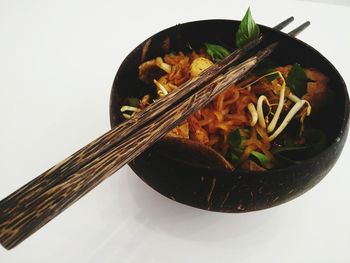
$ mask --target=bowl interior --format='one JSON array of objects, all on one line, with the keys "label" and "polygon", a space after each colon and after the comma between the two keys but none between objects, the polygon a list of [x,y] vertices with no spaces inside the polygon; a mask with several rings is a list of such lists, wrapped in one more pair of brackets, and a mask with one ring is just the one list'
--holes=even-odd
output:
[{"label": "bowl interior", "polygon": [[[142,62],[159,56],[163,56],[170,51],[189,51],[189,46],[196,50],[200,49],[206,42],[213,43],[217,43],[226,47],[231,50],[235,50],[235,36],[239,23],[238,21],[224,20],[206,20],[177,25],[160,32],[156,34],[141,44],[129,54],[120,67],[113,85],[113,93],[111,97],[111,124],[114,125],[122,120],[119,110],[119,102],[129,96],[141,97],[145,94],[155,92],[138,79],[138,67]],[[322,118],[314,118],[309,121],[310,126],[320,128],[326,132],[329,143],[336,139],[339,134],[347,113],[343,108],[347,103],[348,95],[344,82],[332,64],[317,51],[303,42],[282,33],[260,25],[262,33],[265,37],[264,43],[270,43],[274,41],[278,41],[279,45],[269,59],[277,62],[281,66],[289,64],[299,63],[306,68],[316,68],[328,76],[330,80],[331,89],[334,91],[332,101],[318,116],[322,116]],[[170,42],[169,48],[164,48],[165,43],[169,38]],[[144,47],[149,43],[149,47],[143,56]]]},{"label": "bowl interior", "polygon": [[[169,152],[166,145],[158,143],[132,162],[131,166],[144,181],[156,190],[164,195],[177,201],[197,207],[216,211],[237,212],[257,210],[273,206],[294,198],[314,186],[324,177],[334,164],[338,157],[345,142],[348,128],[349,106],[349,99],[346,86],[342,78],[332,64],[316,50],[299,40],[264,26],[260,26],[264,41],[260,47],[277,40],[280,43],[269,59],[277,62],[281,66],[298,63],[307,68],[315,68],[321,71],[329,78],[330,89],[334,92],[329,99],[330,103],[315,117],[310,119],[307,125],[321,129],[326,133],[328,147],[314,157],[300,164],[289,167],[258,173],[239,171],[229,172],[191,164],[191,160],[182,160],[180,151]],[[123,121],[119,110],[121,101],[130,96],[142,97],[144,94],[152,92],[143,82],[138,79],[138,66],[143,62],[158,56],[162,56],[171,51],[188,51],[189,46],[194,49],[199,49],[207,42],[223,45],[231,50],[235,49],[235,35],[240,21],[224,20],[206,20],[180,24],[164,30],[154,35],[139,45],[125,58],[118,71],[113,84],[110,103],[110,118],[112,127]],[[217,180],[215,184],[217,201],[211,201],[209,206],[208,195],[213,183],[213,178]],[[234,194],[236,198],[231,199],[227,197]],[[223,199],[226,205],[221,205]],[[168,166],[174,167],[169,171]],[[161,159],[163,164],[159,165]]]}]

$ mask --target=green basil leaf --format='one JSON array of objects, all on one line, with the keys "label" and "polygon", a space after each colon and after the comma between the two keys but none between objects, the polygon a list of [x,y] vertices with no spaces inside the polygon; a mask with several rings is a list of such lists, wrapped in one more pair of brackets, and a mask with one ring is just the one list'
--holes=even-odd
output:
[{"label": "green basil leaf", "polygon": [[210,54],[210,56],[214,62],[216,62],[224,58],[230,54],[230,53],[227,49],[222,46],[215,44],[205,43],[206,51],[209,56]]},{"label": "green basil leaf", "polygon": [[305,143],[302,145],[298,145],[290,142],[289,140],[284,147],[276,147],[270,150],[276,157],[285,162],[295,164],[314,156],[322,150],[326,145],[326,136],[321,130],[317,129],[306,129],[304,132]]},{"label": "green basil leaf", "polygon": [[241,144],[243,139],[244,139],[240,134],[240,133],[239,129],[236,129],[228,135],[227,142],[229,146],[229,148],[226,154],[226,159],[234,165],[239,161],[241,154],[242,156],[243,151],[241,148]]},{"label": "green basil leaf", "polygon": [[271,160],[265,155],[257,151],[252,151],[251,154],[251,156],[255,157],[259,162],[261,165],[265,167],[267,164],[271,162]]},{"label": "green basil leaf", "polygon": [[240,134],[239,129],[236,129],[228,135],[227,141],[228,145],[232,148],[238,148],[238,150],[242,141],[242,138]]},{"label": "green basil leaf", "polygon": [[288,74],[286,81],[287,86],[288,86],[293,93],[299,97],[301,97],[306,93],[307,87],[308,78],[307,78],[305,70],[297,63],[292,66],[292,67]]},{"label": "green basil leaf", "polygon": [[237,32],[236,33],[236,44],[237,48],[240,48],[252,40],[257,38],[260,34],[260,30],[258,26],[253,19],[251,13],[250,8],[248,8],[239,26],[239,28]]}]

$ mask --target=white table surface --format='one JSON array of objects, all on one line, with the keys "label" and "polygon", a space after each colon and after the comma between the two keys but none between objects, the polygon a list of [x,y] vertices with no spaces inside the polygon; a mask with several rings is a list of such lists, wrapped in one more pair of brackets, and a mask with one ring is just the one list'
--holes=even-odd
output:
[{"label": "white table surface", "polygon": [[[350,77],[349,46],[350,6],[332,5],[321,3],[298,1],[181,1],[170,2],[134,1],[9,1],[1,0],[0,5],[0,158],[1,162],[0,187],[0,200],[33,178],[109,129],[108,105],[110,89],[116,72],[124,57],[140,42],[155,32],[177,23],[200,19],[217,18],[241,19],[249,3],[257,23],[273,26],[290,15],[295,15],[295,25],[309,19],[312,25],[298,37],[315,47],[333,63],[349,85]],[[148,187],[127,167],[123,168],[16,248],[10,251],[0,248],[0,263],[17,262],[167,262],[350,262],[350,166],[349,161],[350,145],[348,140],[342,155],[328,176],[309,192],[286,204],[267,210],[244,214],[223,214],[204,211],[188,207],[167,199]]]}]

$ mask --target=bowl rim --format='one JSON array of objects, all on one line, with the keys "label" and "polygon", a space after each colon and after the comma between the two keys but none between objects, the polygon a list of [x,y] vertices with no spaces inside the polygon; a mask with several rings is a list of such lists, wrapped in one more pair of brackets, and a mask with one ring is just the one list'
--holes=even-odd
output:
[{"label": "bowl rim", "polygon": [[[341,85],[340,85],[343,90],[345,96],[344,100],[343,119],[342,117],[339,133],[335,136],[335,140],[331,141],[324,149],[312,157],[302,161],[299,163],[284,167],[263,171],[255,172],[239,169],[239,171],[242,175],[249,174],[261,174],[261,175],[273,172],[274,173],[281,173],[291,169],[297,169],[298,167],[312,164],[329,149],[334,147],[343,139],[345,145],[347,134],[347,130],[349,126],[350,105],[349,98],[349,93],[344,79],[336,68],[326,57],[313,47],[305,42],[295,37],[290,36],[286,33],[261,24],[257,25],[267,31],[271,31],[275,34],[279,35],[292,41],[295,41],[314,52],[324,60],[330,67],[337,77]],[[240,23],[240,20],[226,19],[203,19],[199,20],[195,20],[182,23],[179,23],[161,30],[155,33],[143,41],[130,51],[120,64],[116,73],[112,86],[110,94],[109,108],[110,124],[112,128],[117,122],[114,121],[113,116],[112,106],[116,89],[119,73],[122,67],[129,57],[140,48],[142,48],[145,43],[154,37],[165,32],[176,28],[180,26],[201,23],[219,22],[236,23]],[[238,169],[232,171],[215,168],[210,168],[212,172],[234,174]],[[198,168],[203,167],[199,165],[193,164],[193,166],[198,166]],[[341,137],[345,132],[345,138]]]}]

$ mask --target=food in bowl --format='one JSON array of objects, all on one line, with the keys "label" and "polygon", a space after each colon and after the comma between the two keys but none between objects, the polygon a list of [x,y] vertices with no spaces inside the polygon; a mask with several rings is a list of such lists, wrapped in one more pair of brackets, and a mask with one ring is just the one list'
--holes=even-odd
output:
[{"label": "food in bowl", "polygon": [[[190,206],[211,211],[238,213],[265,209],[282,204],[299,196],[313,187],[325,177],[337,160],[344,146],[348,132],[349,104],[349,98],[346,86],[340,74],[329,61],[316,50],[300,40],[259,24],[260,31],[268,44],[278,40],[279,45],[270,56],[270,60],[276,62],[271,68],[283,65],[293,65],[298,62],[304,69],[316,68],[328,78],[328,88],[332,96],[316,115],[314,110],[305,122],[305,130],[310,127],[321,131],[325,134],[326,142],[325,146],[311,157],[299,162],[295,161],[293,165],[282,166],[263,171],[249,171],[238,168],[233,170],[229,162],[209,146],[187,139],[167,136],[159,141],[146,151],[133,160],[129,165],[136,174],[148,185],[158,192],[170,199]],[[235,36],[232,32],[237,32],[241,21],[216,19],[190,22],[177,25],[163,30],[150,37],[138,45],[125,59],[120,66],[115,78],[111,92],[110,107],[110,118],[112,128],[125,120],[120,111],[121,106],[126,105],[127,98],[140,98],[149,93],[153,98],[157,98],[156,89],[152,84],[148,85],[143,81],[139,79],[139,66],[143,63],[158,57],[163,58],[172,51],[177,55],[181,50],[185,54],[190,53],[189,45],[197,51],[204,47],[206,43],[217,43],[231,51],[235,48]],[[266,73],[256,73],[259,77]],[[315,133],[312,138],[320,137]]]},{"label": "food in bowl", "polygon": [[[220,94],[206,106],[192,115],[187,120],[167,134],[167,136],[191,140],[210,147],[225,158],[234,168],[239,168],[251,171],[261,171],[290,165],[311,157],[324,147],[326,143],[326,137],[323,131],[309,126],[307,122],[309,117],[315,117],[332,98],[327,76],[315,68],[304,68],[297,63],[290,65],[281,66],[270,61],[257,68],[240,82]],[[147,85],[143,89],[153,91],[140,98],[126,98],[121,109],[124,118],[128,119],[154,101],[160,99],[166,99],[167,95],[175,90],[184,83],[199,75],[214,64],[230,54],[228,49],[216,43],[204,43],[204,46],[197,50],[188,45],[189,51],[170,52],[161,57],[156,57],[146,61],[138,66],[138,78]],[[260,30],[252,18],[249,8],[240,25],[236,35],[236,46],[240,47],[259,35]],[[244,29],[247,23],[251,24],[251,29]],[[248,34],[250,38],[243,39]]]}]

